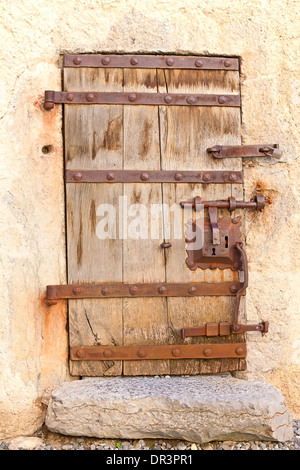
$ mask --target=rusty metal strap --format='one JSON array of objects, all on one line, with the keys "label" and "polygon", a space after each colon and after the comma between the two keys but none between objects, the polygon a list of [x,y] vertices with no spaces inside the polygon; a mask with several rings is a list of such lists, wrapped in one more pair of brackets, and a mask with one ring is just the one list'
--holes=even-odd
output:
[{"label": "rusty metal strap", "polygon": [[193,327],[183,328],[181,331],[183,339],[190,337],[195,337],[204,336],[208,337],[225,336],[229,336],[232,334],[243,333],[251,331],[260,332],[263,334],[267,334],[269,327],[269,322],[263,322],[256,324],[250,324],[246,325],[242,324],[238,324],[239,329],[235,330],[233,328],[234,325],[228,322],[221,322],[219,323],[208,323],[202,326],[197,327]]},{"label": "rusty metal strap", "polygon": [[248,145],[224,146],[216,145],[210,148],[207,148],[207,152],[211,154],[215,158],[219,159],[228,158],[260,157],[273,156],[277,158],[281,156],[282,152],[279,148],[279,144],[260,144],[256,145]]},{"label": "rusty metal strap", "polygon": [[95,298],[134,297],[156,297],[163,296],[168,297],[201,296],[209,296],[222,295],[226,296],[233,295],[243,287],[243,284],[239,282],[202,283],[191,282],[193,283],[139,283],[135,284],[115,283],[82,284],[58,285],[47,286],[46,302],[49,304],[55,304],[58,299]]},{"label": "rusty metal strap", "polygon": [[139,55],[121,55],[113,54],[109,55],[89,54],[80,55],[70,54],[65,54],[63,63],[64,67],[81,67],[112,68],[131,68],[180,69],[217,70],[228,70],[239,71],[239,60],[236,58],[214,57],[180,56]]},{"label": "rusty metal strap", "polygon": [[163,93],[113,92],[73,92],[45,90],[44,109],[50,109],[54,107],[54,104],[100,104],[139,105],[156,105],[195,106],[217,106],[240,107],[240,94],[230,95],[201,94],[167,94]]},{"label": "rusty metal strap", "polygon": [[[226,183],[231,183],[233,179],[235,183],[243,183],[243,171],[212,171],[208,172],[200,171],[151,171],[129,170],[76,170],[66,170],[65,175],[67,183],[124,183],[128,182],[163,183],[213,183],[217,184]],[[206,178],[208,174],[210,178]]]},{"label": "rusty metal strap", "polygon": [[136,360],[183,359],[191,359],[195,358],[202,359],[231,358],[245,358],[247,351],[245,343],[228,343],[226,344],[180,345],[175,345],[151,346],[147,345],[129,346],[78,346],[70,348],[70,358],[73,360],[95,361],[96,360]]}]

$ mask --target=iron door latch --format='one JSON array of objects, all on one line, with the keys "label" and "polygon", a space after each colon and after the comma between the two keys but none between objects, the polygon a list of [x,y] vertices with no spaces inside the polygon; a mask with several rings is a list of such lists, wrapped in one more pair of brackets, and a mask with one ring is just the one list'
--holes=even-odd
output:
[{"label": "iron door latch", "polygon": [[232,158],[257,157],[271,157],[276,159],[280,159],[283,151],[279,149],[279,144],[264,145],[260,145],[256,145],[226,146],[216,145],[210,148],[207,148],[207,152],[211,154],[215,159]]}]

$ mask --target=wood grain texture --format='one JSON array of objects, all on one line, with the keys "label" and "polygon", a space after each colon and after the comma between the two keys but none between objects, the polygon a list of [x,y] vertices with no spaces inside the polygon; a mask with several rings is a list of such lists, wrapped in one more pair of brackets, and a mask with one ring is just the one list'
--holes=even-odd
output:
[{"label": "wood grain texture", "polygon": [[[122,281],[122,240],[115,238],[99,239],[99,222],[105,218],[107,214],[98,209],[103,204],[111,204],[117,208],[122,191],[122,184],[111,185],[107,184],[91,184],[73,185],[69,183],[66,187],[68,265],[68,282],[83,282]],[[65,168],[98,169],[123,168],[123,106],[76,106],[65,106]],[[69,328],[70,346],[77,345],[82,342],[91,345],[103,344],[122,345],[122,299],[69,300]],[[119,70],[112,71],[96,69],[64,69],[65,90],[122,91],[123,85],[123,73]],[[91,363],[70,361],[71,374],[87,376],[110,375],[122,375],[122,361],[91,361]]]},{"label": "wood grain texture", "polygon": [[[162,169],[175,170],[179,168],[185,170],[201,168],[205,170],[241,170],[241,159],[230,160],[216,161],[206,152],[207,148],[217,144],[240,144],[240,113],[239,109],[200,108],[160,107]],[[189,299],[167,298],[170,335],[170,340],[175,344],[182,341],[178,332],[183,325],[190,326],[202,325],[208,322],[232,321],[234,299],[222,297],[205,297]],[[199,74],[195,71],[166,70],[158,72],[159,92],[167,92],[198,93],[239,93],[239,73],[201,71]],[[180,260],[186,259],[186,248],[184,237],[180,240],[172,240],[172,249],[168,250],[166,257],[166,270],[167,282],[174,282],[174,280],[206,282],[233,281],[236,275],[230,270],[203,270],[191,271]],[[227,199],[232,193],[231,185],[171,184],[163,184],[164,201],[174,205],[199,195],[205,200]],[[171,374],[187,374],[212,373],[228,370],[237,370],[245,364],[239,359],[215,359],[210,361],[194,360],[171,361]],[[243,341],[243,334],[238,337],[214,338],[215,342],[236,342]],[[184,343],[201,344],[208,341],[206,337],[184,339]],[[203,215],[190,211],[185,216],[184,225],[188,219],[199,218]],[[219,216],[224,217],[229,215],[228,210],[219,210]]]},{"label": "wood grain texture", "polygon": [[[128,200],[128,205],[144,206],[147,212],[146,222],[149,224],[144,233],[149,239],[130,239],[124,240],[123,260],[123,270],[124,282],[150,282],[165,281],[165,263],[164,250],[159,246],[164,238],[152,239],[150,235],[151,221],[151,204],[162,204],[162,184],[126,183],[124,187],[124,194]],[[158,110],[156,106],[124,106],[124,169],[142,169],[161,170]],[[166,298],[138,298],[123,300],[124,345],[140,344],[151,345],[156,345],[168,344],[168,326]],[[150,92],[157,91],[156,70],[140,70],[124,69],[124,91]],[[125,361],[123,367],[124,375],[153,375],[169,373],[169,360],[153,361],[140,361]]]}]

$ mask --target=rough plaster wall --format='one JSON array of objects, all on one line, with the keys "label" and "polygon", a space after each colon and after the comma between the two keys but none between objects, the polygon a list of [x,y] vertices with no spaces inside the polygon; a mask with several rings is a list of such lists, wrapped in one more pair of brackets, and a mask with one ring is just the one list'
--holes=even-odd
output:
[{"label": "rough plaster wall", "polygon": [[[102,0],[20,0],[16,2],[0,0],[1,13],[0,132],[1,242],[0,246],[1,262],[0,359],[0,438],[31,433],[41,426],[45,414],[39,399],[45,389],[68,379],[67,356],[66,311],[63,301],[49,310],[42,302],[46,285],[65,282],[64,194],[63,185],[61,111],[59,105],[49,113],[40,108],[44,89],[61,89],[61,76],[59,54],[66,52],[100,52],[104,51],[231,55],[242,57],[242,135],[244,143],[262,143],[279,142],[284,151],[282,162],[276,164],[260,161],[245,164],[246,198],[251,197],[258,188],[273,200],[263,214],[247,214],[247,248],[250,264],[250,285],[247,299],[249,321],[270,320],[270,333],[265,339],[256,334],[249,334],[248,377],[268,381],[278,387],[286,397],[291,411],[296,418],[300,416],[299,399],[300,327],[299,320],[300,290],[298,286],[300,275],[299,189],[300,165],[297,156],[299,141],[298,113],[300,82],[296,73],[299,66],[299,22],[297,18],[297,1],[287,0],[206,0],[156,0]],[[44,145],[53,145],[53,151],[45,155],[41,150]]]}]

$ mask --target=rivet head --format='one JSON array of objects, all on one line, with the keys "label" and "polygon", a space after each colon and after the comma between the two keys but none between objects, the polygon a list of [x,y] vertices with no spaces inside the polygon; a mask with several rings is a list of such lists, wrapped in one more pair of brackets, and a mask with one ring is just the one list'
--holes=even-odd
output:
[{"label": "rivet head", "polygon": [[75,295],[79,295],[81,291],[81,289],[79,288],[74,288],[73,291],[74,296]]},{"label": "rivet head", "polygon": [[237,286],[236,285],[232,285],[230,288],[230,291],[233,293],[235,293],[239,290]]},{"label": "rivet head", "polygon": [[237,217],[235,217],[231,219],[231,222],[234,224],[236,224],[241,220]]},{"label": "rivet head", "polygon": [[229,180],[232,182],[236,182],[237,180],[237,175],[233,173],[231,175],[230,173]]},{"label": "rivet head", "polygon": [[221,104],[222,104],[226,103],[227,99],[225,96],[221,96],[218,98],[218,102]]},{"label": "rivet head", "polygon": [[141,180],[145,181],[149,180],[149,175],[146,173],[142,173],[141,176]]},{"label": "rivet head", "polygon": [[86,352],[82,349],[78,349],[76,352],[76,356],[79,358],[84,358],[86,356]]},{"label": "rivet head", "polygon": [[[192,260],[188,260],[190,261],[186,261],[188,262],[186,263],[189,268],[193,268],[194,266],[194,262]],[[190,288],[193,289],[195,288]]]},{"label": "rivet head", "polygon": [[165,286],[161,286],[158,288],[158,292],[161,294],[162,294],[166,291],[166,287]]},{"label": "rivet head", "polygon": [[217,269],[217,264],[211,264],[210,267],[211,270],[213,270]]},{"label": "rivet head", "polygon": [[203,61],[201,59],[197,59],[195,62],[196,67],[202,67],[203,65]]},{"label": "rivet head", "polygon": [[108,57],[103,57],[101,61],[103,65],[108,65],[111,61],[112,60]]},{"label": "rivet head", "polygon": [[107,174],[107,179],[109,180],[113,180],[115,178],[114,173],[110,172],[108,173]]},{"label": "rivet head", "polygon": [[203,181],[208,182],[210,182],[212,179],[212,174],[210,173],[205,173],[203,176]]},{"label": "rivet head", "polygon": [[136,57],[132,57],[130,61],[131,64],[133,65],[137,65],[139,63],[139,59]]},{"label": "rivet head", "polygon": [[197,100],[196,97],[192,96],[190,96],[187,98],[187,102],[190,104],[195,104]]},{"label": "rivet head", "polygon": [[183,176],[182,173],[177,172],[175,175],[175,180],[179,181],[182,180]]},{"label": "rivet head", "polygon": [[66,100],[69,101],[73,101],[74,97],[75,96],[71,93],[68,93],[66,97]]},{"label": "rivet head", "polygon": [[104,349],[103,356],[106,358],[108,358],[112,356],[112,351],[108,349],[106,349],[105,351]]},{"label": "rivet head", "polygon": [[105,288],[102,288],[101,292],[103,296],[104,296],[108,295],[110,291],[109,290],[107,287],[103,287]]},{"label": "rivet head", "polygon": [[225,60],[224,63],[225,67],[230,67],[232,64],[233,63],[229,60]]},{"label": "rivet head", "polygon": [[190,287],[188,290],[188,291],[190,294],[194,294],[196,291],[196,287]]},{"label": "rivet head", "polygon": [[130,93],[128,97],[129,101],[133,102],[137,99],[137,95],[134,93]]},{"label": "rivet head", "polygon": [[141,358],[147,357],[146,356],[146,351],[143,349],[139,349],[137,352],[137,356]]},{"label": "rivet head", "polygon": [[168,95],[167,94],[164,98],[164,100],[167,104],[168,103],[172,102],[172,96]]},{"label": "rivet head", "polygon": [[137,286],[134,286],[130,287],[129,291],[131,295],[136,295],[138,292],[138,288]]},{"label": "rivet head", "polygon": [[242,347],[238,347],[236,350],[236,354],[238,355],[242,355],[244,353],[244,349]]},{"label": "rivet head", "polygon": [[82,178],[82,174],[79,172],[75,172],[72,176],[73,180],[78,181],[80,181]]},{"label": "rivet head", "polygon": [[210,357],[212,354],[212,349],[208,348],[205,348],[203,352],[206,357]]},{"label": "rivet head", "polygon": [[93,93],[89,93],[88,95],[87,93],[86,99],[87,101],[92,102],[95,98],[94,94]]},{"label": "rivet head", "polygon": [[181,352],[179,348],[174,348],[172,351],[172,355],[175,357],[179,357],[181,354]]},{"label": "rivet head", "polygon": [[76,65],[80,65],[82,61],[81,57],[76,57],[73,59],[73,63]]},{"label": "rivet head", "polygon": [[166,63],[168,66],[172,66],[174,63],[174,59],[170,57],[171,58],[168,58],[166,59]]}]

